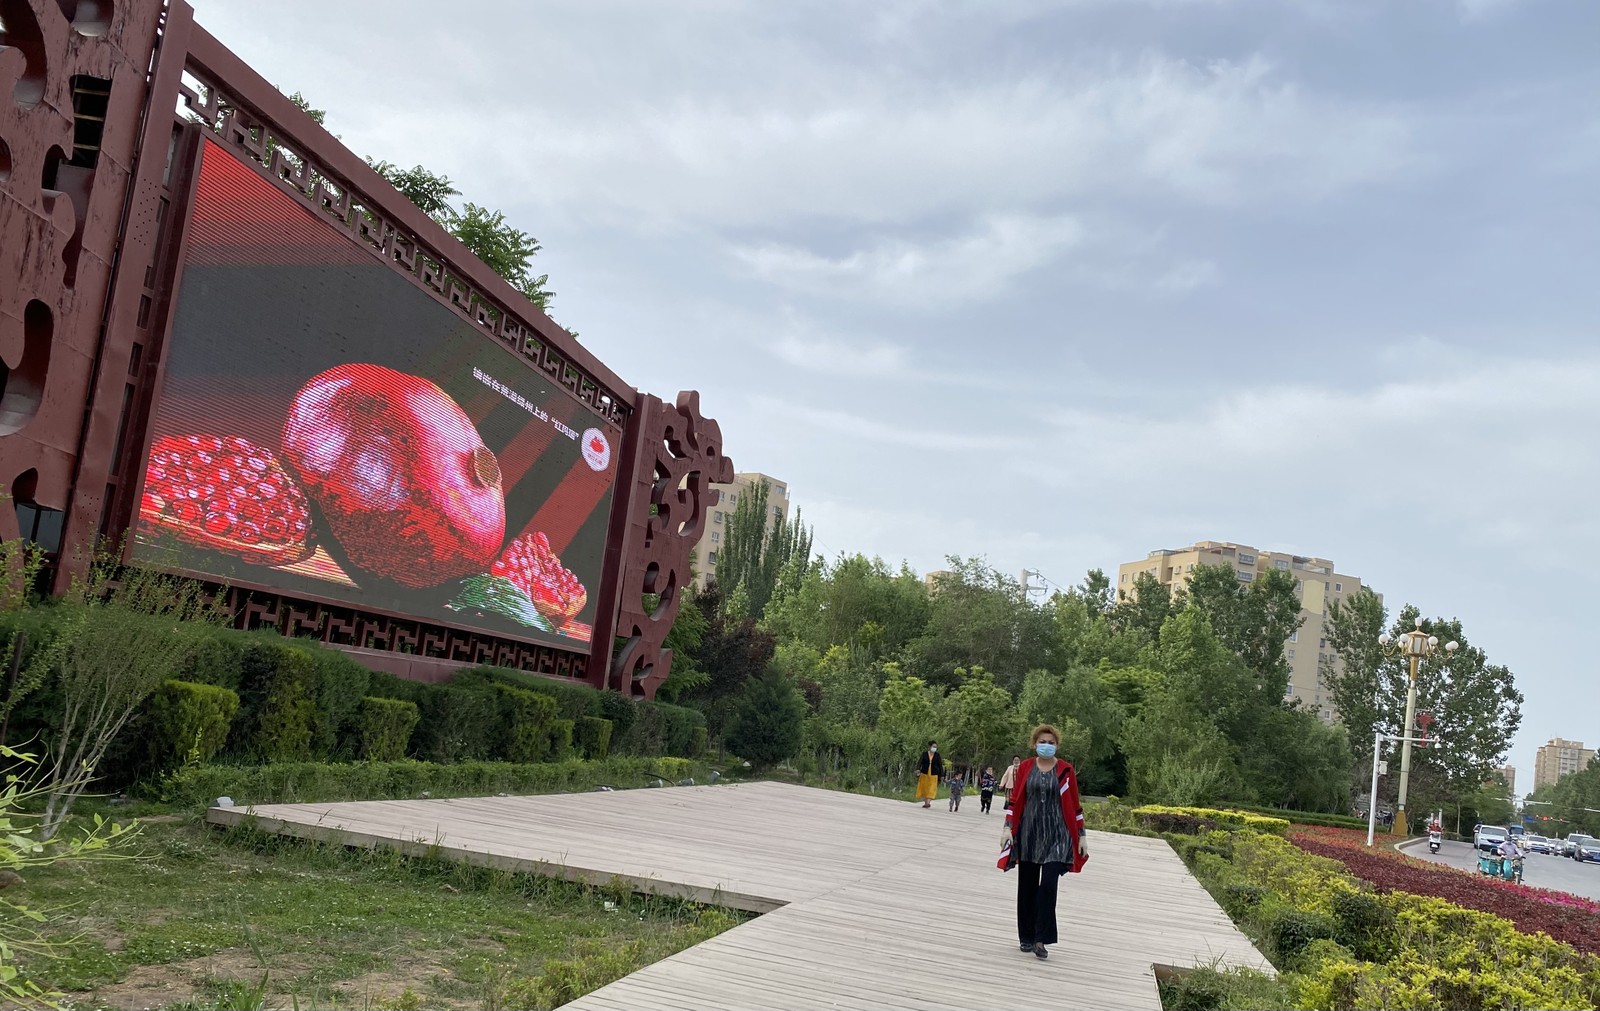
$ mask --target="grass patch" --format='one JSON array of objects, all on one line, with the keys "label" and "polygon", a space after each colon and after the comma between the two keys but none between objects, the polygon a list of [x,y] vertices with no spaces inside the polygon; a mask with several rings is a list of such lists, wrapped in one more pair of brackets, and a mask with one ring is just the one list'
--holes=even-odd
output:
[{"label": "grass patch", "polygon": [[552,1007],[742,922],[743,915],[690,903],[399,854],[292,841],[247,829],[222,832],[187,818],[147,825],[132,847],[136,859],[50,867],[30,873],[26,887],[33,905],[55,910],[52,925],[65,953],[25,964],[24,972],[42,986],[69,992],[74,1006],[233,1006],[265,981],[267,1006],[473,1008]]}]

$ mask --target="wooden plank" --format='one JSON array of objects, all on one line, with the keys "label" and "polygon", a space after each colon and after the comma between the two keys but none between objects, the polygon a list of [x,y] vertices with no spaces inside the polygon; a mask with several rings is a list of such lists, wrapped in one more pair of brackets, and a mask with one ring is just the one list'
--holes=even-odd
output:
[{"label": "wooden plank", "polygon": [[1017,951],[1014,936],[1015,879],[994,869],[1000,819],[899,802],[768,783],[550,796],[371,802],[211,810],[207,820],[223,826],[254,819],[261,830],[358,846],[387,848],[603,885],[618,879],[634,889],[764,913],[757,919],[653,965],[568,1005],[593,1011],[646,1007],[679,1009],[806,1008],[914,1008],[949,1011],[971,1008],[1159,1008],[1153,964],[1182,966],[1210,960],[1271,970],[1162,840],[1094,835],[1087,871],[1063,878],[1060,894],[1061,941],[1047,962]]}]

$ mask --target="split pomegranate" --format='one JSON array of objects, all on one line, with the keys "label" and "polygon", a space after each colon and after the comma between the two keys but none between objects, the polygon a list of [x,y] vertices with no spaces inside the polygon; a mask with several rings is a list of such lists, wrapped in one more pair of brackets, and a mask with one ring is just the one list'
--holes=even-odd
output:
[{"label": "split pomegranate", "polygon": [[558,623],[568,620],[581,611],[587,600],[587,592],[574,573],[564,568],[551,550],[548,538],[542,531],[515,538],[495,562],[490,571],[492,575],[506,578],[528,595],[537,610],[546,617]]},{"label": "split pomegranate", "polygon": [[170,532],[185,543],[230,554],[253,564],[275,566],[295,563],[311,556],[309,509],[305,496],[271,451],[240,437],[207,435],[163,436],[152,446],[140,506],[140,518],[154,530]]},{"label": "split pomegranate", "polygon": [[361,572],[414,589],[436,586],[454,578],[484,572],[501,548],[505,533],[505,513],[499,464],[460,405],[432,381],[372,364],[346,364],[320,373],[304,385],[290,405],[283,436],[283,453],[321,515],[324,528],[337,543],[327,547],[359,582]]}]

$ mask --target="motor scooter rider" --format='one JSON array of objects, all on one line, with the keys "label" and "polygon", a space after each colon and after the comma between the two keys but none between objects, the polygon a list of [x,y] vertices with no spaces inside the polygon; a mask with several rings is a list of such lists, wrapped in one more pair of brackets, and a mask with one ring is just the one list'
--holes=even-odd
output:
[{"label": "motor scooter rider", "polygon": [[1503,866],[1509,866],[1523,857],[1523,853],[1514,839],[1507,836],[1496,849],[1496,854],[1504,861]]}]

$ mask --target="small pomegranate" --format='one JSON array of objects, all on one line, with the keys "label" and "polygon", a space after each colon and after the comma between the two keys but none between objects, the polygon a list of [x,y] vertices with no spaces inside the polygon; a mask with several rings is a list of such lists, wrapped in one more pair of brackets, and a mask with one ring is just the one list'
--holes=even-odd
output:
[{"label": "small pomegranate", "polygon": [[283,434],[283,450],[337,545],[327,545],[347,567],[415,590],[484,570],[501,548],[506,532],[500,465],[458,403],[431,381],[372,364],[347,364],[322,372],[307,382],[291,402]]},{"label": "small pomegranate", "polygon": [[155,530],[168,531],[187,544],[231,554],[253,564],[273,566],[295,563],[311,556],[309,509],[305,496],[271,451],[240,437],[207,435],[163,436],[151,448],[140,507],[140,518]]},{"label": "small pomegranate", "polygon": [[546,533],[536,532],[516,538],[495,562],[490,571],[491,575],[506,578],[529,597],[538,611],[547,618],[559,624],[568,620],[582,610],[587,600],[587,592],[574,573],[563,567],[551,549]]}]

